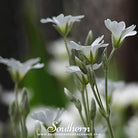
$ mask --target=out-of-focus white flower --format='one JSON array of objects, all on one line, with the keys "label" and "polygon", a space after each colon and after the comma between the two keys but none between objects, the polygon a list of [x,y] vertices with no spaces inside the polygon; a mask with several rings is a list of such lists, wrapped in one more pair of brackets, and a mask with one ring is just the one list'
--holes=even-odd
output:
[{"label": "out-of-focus white flower", "polygon": [[135,31],[134,30],[136,26],[137,25],[131,25],[131,26],[126,28],[126,26],[125,22],[121,21],[122,22],[112,21],[109,19],[108,19],[103,22],[105,22],[105,26],[111,31],[112,35],[112,42],[114,47],[116,48],[120,47],[126,37],[135,35],[137,32]]},{"label": "out-of-focus white flower", "polygon": [[47,50],[53,57],[49,62],[48,65],[48,71],[50,74],[54,76],[61,81],[65,82],[65,81],[70,75],[71,74],[67,74],[66,71],[66,66],[70,65],[69,64],[67,52],[65,46],[64,40],[63,39],[59,39],[53,42],[48,45]]},{"label": "out-of-focus white flower", "polygon": [[[67,66],[67,71],[65,72],[70,73],[77,73],[78,75],[82,75],[82,72],[78,66]],[[94,64],[93,66],[94,71],[95,70],[99,69],[102,64],[101,63],[99,64]],[[86,65],[86,67],[89,67],[89,65]]]},{"label": "out-of-focus white flower", "polygon": [[138,136],[138,116],[133,116],[129,121],[127,126],[124,128],[127,135],[131,138],[137,138]]},{"label": "out-of-focus white flower", "polygon": [[46,49],[54,58],[59,60],[63,60],[67,59],[68,61],[68,58],[67,51],[66,51],[64,39],[59,39],[57,40],[52,42],[48,44],[48,47],[47,45]]},{"label": "out-of-focus white flower", "polygon": [[[26,125],[28,132],[29,136],[34,135],[35,127],[36,124],[41,122],[33,119],[32,119],[31,115],[35,112],[40,112],[44,111],[46,107],[42,106],[39,107],[36,107],[32,109],[31,110],[27,117],[26,121]],[[45,129],[42,125],[42,131],[45,131]],[[49,106],[48,108],[50,108]]]},{"label": "out-of-focus white flower", "polygon": [[78,66],[67,66],[67,71],[65,72],[70,73],[75,73],[81,82],[87,84],[88,82],[87,75],[82,72]]},{"label": "out-of-focus white flower", "polygon": [[37,120],[41,122],[46,126],[49,127],[47,126],[53,125],[51,124],[55,122],[60,123],[60,120],[58,119],[60,119],[62,114],[64,110],[62,109],[57,108],[57,110],[56,110],[52,108],[50,109],[51,108],[47,108],[42,112],[36,112],[31,115],[31,117],[35,120]]},{"label": "out-of-focus white flower", "polygon": [[138,84],[132,84],[134,83],[126,85],[124,85],[126,86],[121,89],[115,90],[112,97],[113,98],[112,100],[112,104],[119,107],[124,107],[130,105],[138,105]]},{"label": "out-of-focus white flower", "polygon": [[[123,81],[117,81],[115,82],[108,80],[108,93],[111,94],[112,94],[113,91],[118,90],[119,90],[125,86],[125,82]],[[104,94],[105,90],[105,80],[103,79],[99,79],[98,77],[97,82],[98,88],[100,93]]]},{"label": "out-of-focus white flower", "polygon": [[[8,92],[4,91],[1,95],[1,100],[4,104],[8,105],[12,104],[10,103],[15,100],[15,96],[14,92]],[[20,103],[22,96],[22,94],[20,93],[18,93],[18,100]]]},{"label": "out-of-focus white flower", "polygon": [[88,60],[93,63],[95,62],[97,53],[99,48],[103,47],[107,47],[108,45],[109,44],[104,44],[103,36],[104,38],[103,34],[102,36],[97,38],[92,44],[88,46],[80,45],[74,42],[75,41],[70,41],[69,45],[67,46],[70,48],[81,51]]},{"label": "out-of-focus white flower", "polygon": [[48,70],[51,75],[53,75],[59,79],[59,80],[63,80],[63,81],[68,78],[69,74],[66,73],[66,66],[68,66],[69,65],[68,60],[64,60],[64,61],[56,59],[54,60],[55,59],[51,60],[50,61],[48,65]]},{"label": "out-of-focus white flower", "polygon": [[46,23],[51,22],[55,24],[55,28],[63,35],[67,35],[70,31],[74,22],[79,22],[83,17],[84,19],[84,15],[76,16],[70,16],[72,15],[65,16],[62,14],[61,14],[56,17],[52,17],[52,20],[51,18],[43,19],[40,20],[41,23]]},{"label": "out-of-focus white flower", "polygon": [[0,57],[0,63],[2,63],[8,66],[8,69],[14,81],[18,81],[18,82],[22,80],[25,76],[29,70],[34,69],[38,69],[44,67],[44,64],[40,64],[40,62],[39,64],[40,58],[36,58],[25,61],[27,62],[21,63],[21,62],[17,60],[12,58],[10,59],[8,59]]}]

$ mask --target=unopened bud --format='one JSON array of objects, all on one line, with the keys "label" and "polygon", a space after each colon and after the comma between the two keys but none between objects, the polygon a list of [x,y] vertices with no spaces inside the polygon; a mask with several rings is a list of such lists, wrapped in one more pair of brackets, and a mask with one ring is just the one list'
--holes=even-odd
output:
[{"label": "unopened bud", "polygon": [[91,104],[90,116],[91,120],[94,120],[96,116],[96,104],[94,99],[92,99]]},{"label": "unopened bud", "polygon": [[92,44],[93,36],[91,29],[88,33],[88,34],[85,41],[85,45],[88,46],[86,45],[91,45]]},{"label": "unopened bud", "polygon": [[80,70],[85,74],[87,74],[87,69],[83,62],[77,57],[75,57],[75,61],[77,66],[79,66]]},{"label": "unopened bud", "polygon": [[9,112],[11,119],[15,124],[16,125],[17,125],[20,119],[20,114],[16,101],[13,101],[10,106],[9,108]]},{"label": "unopened bud", "polygon": [[68,89],[64,88],[64,92],[67,98],[72,102],[73,102],[77,109],[80,111],[82,110],[81,104],[79,99],[76,98]]},{"label": "unopened bud", "polygon": [[103,70],[107,70],[108,66],[107,51],[107,48],[105,48],[105,50],[103,52],[102,60],[102,64]]},{"label": "unopened bud", "polygon": [[26,117],[30,110],[29,102],[28,93],[26,88],[23,88],[23,92],[20,106],[22,114]]},{"label": "unopened bud", "polygon": [[91,69],[89,66],[87,74],[88,78],[89,81],[92,88],[94,87],[95,81],[94,71],[92,70]]}]

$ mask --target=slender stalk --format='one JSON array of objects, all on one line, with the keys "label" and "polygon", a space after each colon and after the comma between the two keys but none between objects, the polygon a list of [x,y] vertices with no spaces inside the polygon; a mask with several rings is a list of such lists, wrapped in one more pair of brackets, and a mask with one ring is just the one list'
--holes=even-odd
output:
[{"label": "slender stalk", "polygon": [[[78,110],[82,121],[85,128],[86,127],[88,126],[86,124],[84,118],[81,111]],[[88,138],[89,138],[89,135],[87,131],[86,133]]]},{"label": "slender stalk", "polygon": [[95,131],[94,126],[94,120],[92,120],[92,138],[94,138]]},{"label": "slender stalk", "polygon": [[78,110],[82,121],[84,126],[87,127],[87,126],[83,117],[82,112]]},{"label": "slender stalk", "polygon": [[111,138],[115,138],[113,132],[113,131],[110,120],[110,111],[109,107],[108,103],[109,105],[108,100],[108,70],[109,64],[114,53],[116,49],[114,48],[113,48],[109,56],[107,63],[107,67],[105,71],[105,91],[106,105],[106,109],[107,115],[106,119],[107,123]]},{"label": "slender stalk", "polygon": [[105,71],[105,93],[106,105],[106,109],[108,116],[109,114],[110,110],[109,112],[108,98],[108,82],[107,77],[108,79],[107,68]]},{"label": "slender stalk", "polygon": [[[100,95],[97,85],[96,80],[95,82],[94,84],[96,87],[96,91],[95,90],[93,87],[91,87],[93,91],[95,98],[98,104],[101,109],[101,111],[102,109],[105,114],[105,109],[104,109]],[[91,63],[91,67],[93,71],[93,65]],[[95,81],[96,79],[95,78],[95,73],[94,76]],[[98,93],[98,97],[97,95]],[[97,94],[96,92],[97,91]]]},{"label": "slender stalk", "polygon": [[88,114],[90,110],[89,106],[89,102],[88,95],[87,86],[85,87],[86,95],[87,106]]},{"label": "slender stalk", "polygon": [[16,82],[15,85],[15,91],[14,89],[15,93],[15,100],[18,106],[18,82]]},{"label": "slender stalk", "polygon": [[102,109],[105,111],[105,109],[104,109],[102,101],[100,95],[97,85],[97,83],[95,83],[96,89],[99,99],[99,101],[101,104]]},{"label": "slender stalk", "polygon": [[109,130],[111,138],[115,138],[114,133],[113,135],[113,130],[111,125],[110,118],[108,116],[106,119]]},{"label": "slender stalk", "polygon": [[[90,83],[91,87],[92,90],[95,98],[100,108],[101,108],[101,104],[98,97],[97,96],[97,95],[94,88],[93,84]],[[91,63],[91,68],[93,72],[93,65]],[[95,79],[95,77],[93,78]],[[94,81],[95,81],[96,80],[94,80]]]},{"label": "slender stalk", "polygon": [[88,126],[91,127],[90,114],[89,102],[88,95],[87,86],[85,86],[86,96],[87,106],[88,118]]},{"label": "slender stalk", "polygon": [[115,50],[114,46],[109,56],[108,61],[108,66],[114,53],[116,49]]},{"label": "slender stalk", "polygon": [[95,98],[100,108],[100,109],[104,110],[103,109],[100,102],[98,97],[97,97],[95,89],[91,87]]},{"label": "slender stalk", "polygon": [[70,57],[69,50],[67,44],[67,40],[65,35],[64,37],[64,41],[67,52],[67,53],[70,59]]},{"label": "slender stalk", "polygon": [[27,138],[27,132],[26,125],[26,121],[24,117],[20,120],[21,129],[22,131],[21,130],[22,136],[22,138]]},{"label": "slender stalk", "polygon": [[86,104],[84,93],[84,91],[81,92],[82,96],[82,99],[85,112],[86,119],[87,121],[87,125],[89,123],[88,116],[88,114]]},{"label": "slender stalk", "polygon": [[88,95],[87,86],[85,86],[86,96],[87,106],[88,114],[89,112],[89,104]]}]

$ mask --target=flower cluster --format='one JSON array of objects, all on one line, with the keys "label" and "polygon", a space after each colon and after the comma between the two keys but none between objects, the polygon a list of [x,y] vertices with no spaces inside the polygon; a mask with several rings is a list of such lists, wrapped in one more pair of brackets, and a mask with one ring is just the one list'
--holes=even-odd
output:
[{"label": "flower cluster", "polygon": [[[111,93],[109,96],[108,87],[109,89],[108,82],[108,72],[109,64],[114,53],[116,49],[120,47],[126,37],[135,35],[137,32],[134,30],[136,26],[134,25],[131,26],[126,28],[125,22],[120,22],[112,21],[108,19],[104,21],[106,27],[111,31],[112,35],[112,46],[113,48],[109,56],[107,54],[107,49],[108,43],[104,43],[104,34],[93,41],[92,31],[89,31],[84,44],[77,43],[73,41],[67,42],[66,38],[71,29],[74,22],[79,21],[85,16],[65,16],[61,13],[60,15],[51,19],[49,18],[45,19],[41,19],[41,23],[46,23],[51,22],[55,24],[54,26],[58,31],[64,38],[64,40],[66,48],[69,58],[69,66],[67,66],[67,72],[69,73],[73,73],[75,77],[75,81],[78,89],[82,98],[82,100],[72,94],[68,89],[64,88],[64,91],[66,96],[70,101],[74,103],[75,107],[77,108],[81,118],[84,126],[86,127],[90,127],[91,129],[92,138],[94,138],[95,128],[94,123],[95,125],[96,110],[97,112],[96,103],[97,103],[100,112],[103,117],[106,121],[108,126],[111,138],[114,138],[114,135],[110,119],[111,114],[110,113],[111,111],[109,97],[110,99]],[[102,65],[105,75],[104,84],[105,85],[102,91],[104,91],[104,100],[101,98],[103,98],[100,92],[99,85],[98,87],[97,82],[95,70],[99,69]],[[88,99],[89,95],[87,88],[88,83],[91,87],[91,89],[93,93],[93,95],[92,99]],[[105,49],[102,55],[98,55],[98,51],[101,47]],[[89,106],[89,103],[91,103],[91,106]],[[100,62],[99,64],[99,60],[101,60]]]},{"label": "flower cluster", "polygon": [[[116,49],[119,48],[124,41],[126,37],[130,36],[134,36],[137,32],[134,30],[136,26],[132,25],[126,28],[125,22],[121,21],[122,22],[112,21],[108,19],[104,21],[106,28],[111,31],[112,35],[112,50],[108,57],[107,50],[109,44],[104,42],[104,35],[97,38],[93,41],[93,36],[91,30],[89,31],[84,44],[79,43],[72,41],[68,41],[67,36],[71,30],[72,27],[75,22],[79,22],[85,15],[75,16],[70,16],[72,15],[65,16],[61,14],[56,17],[44,19],[41,19],[41,23],[47,23],[52,22],[56,30],[61,34],[64,39],[65,47],[66,48],[69,60],[69,64],[66,68],[67,73],[73,74],[74,80],[75,88],[78,92],[77,96],[68,89],[64,87],[64,92],[68,100],[72,102],[75,106],[82,122],[84,128],[88,128],[88,130],[84,132],[79,133],[86,138],[98,138],[95,133],[97,132],[95,124],[97,116],[101,115],[106,122],[111,138],[115,138],[113,128],[112,129],[111,117],[112,107],[109,105],[111,104],[112,92],[116,86],[117,87],[124,85],[122,82],[118,84],[108,81],[108,70],[111,59]],[[12,103],[9,108],[9,112],[12,124],[12,127],[15,132],[15,136],[19,138],[20,137],[27,138],[28,136],[26,125],[26,119],[28,114],[30,110],[28,92],[26,88],[23,88],[20,101],[18,95],[19,89],[19,85],[22,81],[28,72],[32,69],[39,69],[45,66],[43,63],[39,63],[40,58],[31,59],[23,63],[19,61],[12,58],[8,59],[0,57],[0,63],[4,64],[8,66],[8,70],[15,84],[15,97]],[[31,118],[38,122],[35,128],[35,132],[34,134],[36,138],[41,138],[41,126],[43,126],[48,133],[55,137],[56,130],[54,129],[61,125],[61,117],[63,113],[63,108],[57,108],[56,110],[53,108],[47,108],[42,111],[31,114]],[[121,97],[117,99],[124,103],[129,105],[137,100],[137,86],[134,92],[136,91],[135,100],[130,92],[126,97],[126,92],[123,92],[125,97],[129,99],[127,102],[122,100],[122,98],[117,91],[112,100],[114,102],[116,101],[115,97]],[[97,79],[96,75],[97,71],[101,66],[104,73],[104,79]],[[106,137],[106,126],[99,132],[103,132],[103,137]],[[98,53],[99,49],[103,50],[101,55]],[[72,113],[73,111],[71,113],[77,118],[75,114]],[[131,124],[127,127],[131,128]],[[99,115],[96,114],[99,110]]]}]

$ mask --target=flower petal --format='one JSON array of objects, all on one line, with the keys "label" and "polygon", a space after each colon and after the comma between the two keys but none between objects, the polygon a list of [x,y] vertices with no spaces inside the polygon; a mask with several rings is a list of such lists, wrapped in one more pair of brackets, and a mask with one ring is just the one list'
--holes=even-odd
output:
[{"label": "flower petal", "polygon": [[126,28],[122,33],[121,40],[125,39],[126,37],[135,35],[137,32],[138,31],[133,31],[136,27],[136,25],[131,25],[131,26]]}]

